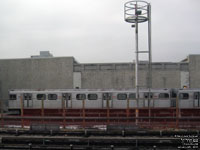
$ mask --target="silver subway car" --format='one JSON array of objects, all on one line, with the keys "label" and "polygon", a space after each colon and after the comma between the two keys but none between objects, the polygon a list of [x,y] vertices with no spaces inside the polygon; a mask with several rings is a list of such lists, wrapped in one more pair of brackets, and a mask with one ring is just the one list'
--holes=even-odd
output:
[{"label": "silver subway car", "polygon": [[178,91],[179,101],[179,108],[196,108],[200,107],[200,89],[181,89]]},{"label": "silver subway car", "polygon": [[21,108],[28,109],[39,109],[43,108],[48,109],[60,109],[64,108],[75,109],[79,109],[83,108],[90,109],[96,109],[107,108],[116,109],[137,108],[135,107],[144,108],[150,107],[153,108],[163,108],[176,107],[178,101],[178,107],[183,108],[191,108],[200,107],[200,89],[151,89],[150,91],[147,89],[140,89],[137,101],[136,97],[136,93],[135,89],[130,89],[126,90],[126,89],[121,90],[109,89],[104,90],[100,89],[56,89],[54,90],[9,90],[8,110],[20,110]]}]

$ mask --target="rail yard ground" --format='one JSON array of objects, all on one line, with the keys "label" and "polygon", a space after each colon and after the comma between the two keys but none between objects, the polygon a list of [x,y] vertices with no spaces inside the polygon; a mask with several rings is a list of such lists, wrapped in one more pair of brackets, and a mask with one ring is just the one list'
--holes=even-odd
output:
[{"label": "rail yard ground", "polygon": [[0,130],[0,149],[8,150],[19,149],[31,149],[35,150],[40,149],[69,150],[84,150],[89,149],[94,150],[98,149],[107,150],[136,150],[134,149],[143,150],[163,150],[168,149],[172,150],[185,149],[199,149],[199,130],[140,130],[114,130],[84,129],[78,129],[74,130],[70,129],[52,130],[35,130],[30,129],[12,128],[5,128]]}]

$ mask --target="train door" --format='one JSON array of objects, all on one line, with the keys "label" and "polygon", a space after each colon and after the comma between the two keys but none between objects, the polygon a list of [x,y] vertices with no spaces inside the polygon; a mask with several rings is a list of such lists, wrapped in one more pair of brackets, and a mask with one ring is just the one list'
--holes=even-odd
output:
[{"label": "train door", "polygon": [[71,108],[72,106],[72,97],[71,93],[62,93],[62,100],[65,102],[61,104],[64,105],[66,105],[62,107],[67,108]]},{"label": "train door", "polygon": [[128,97],[127,93],[123,92],[124,93],[119,92],[121,93],[114,93],[113,98],[115,98],[112,103],[113,108],[127,108]]},{"label": "train door", "polygon": [[187,92],[186,92],[182,91],[184,92],[179,93],[179,107],[182,108],[192,108],[193,107],[193,103],[191,99],[190,98],[191,95]]},{"label": "train door", "polygon": [[33,107],[33,103],[32,94],[30,93],[25,93],[24,92],[23,97],[24,108],[32,108]]},{"label": "train door", "polygon": [[171,102],[170,106],[172,107],[176,107],[177,95],[178,92],[176,90],[172,89],[170,92],[170,102],[171,100],[170,104]]},{"label": "train door", "polygon": [[127,102],[127,107],[132,108],[138,107],[137,106],[136,93],[129,93],[129,96]]},{"label": "train door", "polygon": [[200,107],[200,92],[194,92],[194,99],[193,97],[194,101],[194,107]]},{"label": "train door", "polygon": [[148,93],[150,92],[145,92],[144,95],[144,103],[143,101],[144,107],[149,107],[150,103],[151,105],[151,101],[153,98],[153,93],[152,92]]},{"label": "train door", "polygon": [[158,108],[167,107],[171,107],[171,103],[170,94],[168,92],[162,91],[164,92],[158,93],[158,96],[157,94],[156,99],[154,103],[154,107],[160,107]]},{"label": "train door", "polygon": [[102,103],[102,99],[100,94],[97,92],[91,92],[87,93],[87,98],[85,102],[85,108],[100,108]]},{"label": "train door", "polygon": [[112,106],[112,93],[104,93],[102,94],[103,108],[111,108]]}]

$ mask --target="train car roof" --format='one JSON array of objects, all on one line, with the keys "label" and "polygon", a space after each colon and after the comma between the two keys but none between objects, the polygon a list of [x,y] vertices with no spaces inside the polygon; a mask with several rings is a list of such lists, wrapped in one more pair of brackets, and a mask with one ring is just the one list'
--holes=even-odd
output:
[{"label": "train car roof", "polygon": [[[74,93],[81,92],[79,93],[86,92],[93,92],[91,93],[96,92],[119,92],[117,93],[124,92],[136,92],[136,89],[13,89],[8,91],[11,93],[45,93],[43,92],[48,93],[57,93],[55,92],[59,93],[66,92],[66,93],[71,92],[69,93]],[[159,92],[170,91],[170,89],[150,89],[150,92]],[[145,92],[149,92],[149,89],[141,89],[138,91]]]},{"label": "train car roof", "polygon": [[179,92],[200,92],[200,89],[195,88],[193,89],[179,89]]}]

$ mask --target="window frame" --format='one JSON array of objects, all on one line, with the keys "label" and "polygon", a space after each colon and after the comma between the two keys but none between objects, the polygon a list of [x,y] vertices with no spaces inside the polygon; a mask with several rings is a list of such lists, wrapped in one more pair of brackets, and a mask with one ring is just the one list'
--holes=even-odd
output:
[{"label": "window frame", "polygon": [[72,100],[72,94],[70,93],[62,93],[62,99],[65,100]]},{"label": "window frame", "polygon": [[32,93],[24,93],[23,96],[23,100],[32,100]]},{"label": "window frame", "polygon": [[[87,95],[87,99],[90,100],[98,100],[98,94],[94,93],[90,93],[88,94]],[[95,98],[89,98],[89,95],[95,95]]]},{"label": "window frame", "polygon": [[199,100],[200,98],[200,93],[198,92],[194,92],[193,95],[193,99],[195,100]]},{"label": "window frame", "polygon": [[173,92],[170,94],[170,96],[171,98],[176,99],[177,97],[177,93]]},{"label": "window frame", "polygon": [[[169,99],[170,98],[170,94],[165,92],[166,93],[163,92],[164,93],[159,93],[158,98],[159,99]],[[163,94],[165,95],[161,97],[161,94]],[[166,94],[168,95],[166,98]]]},{"label": "window frame", "polygon": [[[127,93],[118,93],[117,96],[117,100],[127,100],[128,96]],[[124,98],[120,98],[120,95],[124,95],[126,97]]]},{"label": "window frame", "polygon": [[[189,100],[190,96],[189,93],[179,93],[179,99],[182,100]],[[187,94],[187,98],[183,96],[181,99],[181,95],[184,95],[182,94]]]},{"label": "window frame", "polygon": [[[150,92],[145,92],[143,93],[144,99],[149,99],[147,98],[153,99],[154,93],[152,92],[148,93]],[[149,96],[150,94],[150,98]]]},{"label": "window frame", "polygon": [[[17,94],[13,94],[9,94],[9,100],[17,100]],[[15,98],[11,98],[11,95],[14,96],[15,96]]]},{"label": "window frame", "polygon": [[[56,94],[51,93],[47,95],[49,101],[50,100],[57,100],[58,99],[58,95]],[[54,95],[53,96],[53,97],[50,96]],[[54,97],[55,96],[57,97]]]},{"label": "window frame", "polygon": [[[46,100],[46,94],[42,93],[41,94],[37,94],[36,97],[37,100]],[[40,98],[38,98],[38,95],[44,95],[44,99]]]},{"label": "window frame", "polygon": [[[130,101],[131,100],[136,100],[136,93],[129,93],[128,97]],[[134,95],[134,98],[130,97],[130,95]]]},{"label": "window frame", "polygon": [[112,93],[106,92],[104,93],[102,93],[102,99],[105,100],[112,100]]},{"label": "window frame", "polygon": [[[77,95],[76,93],[76,100],[86,100],[86,94],[82,93],[78,93]],[[82,95],[79,99],[78,95]]]}]

